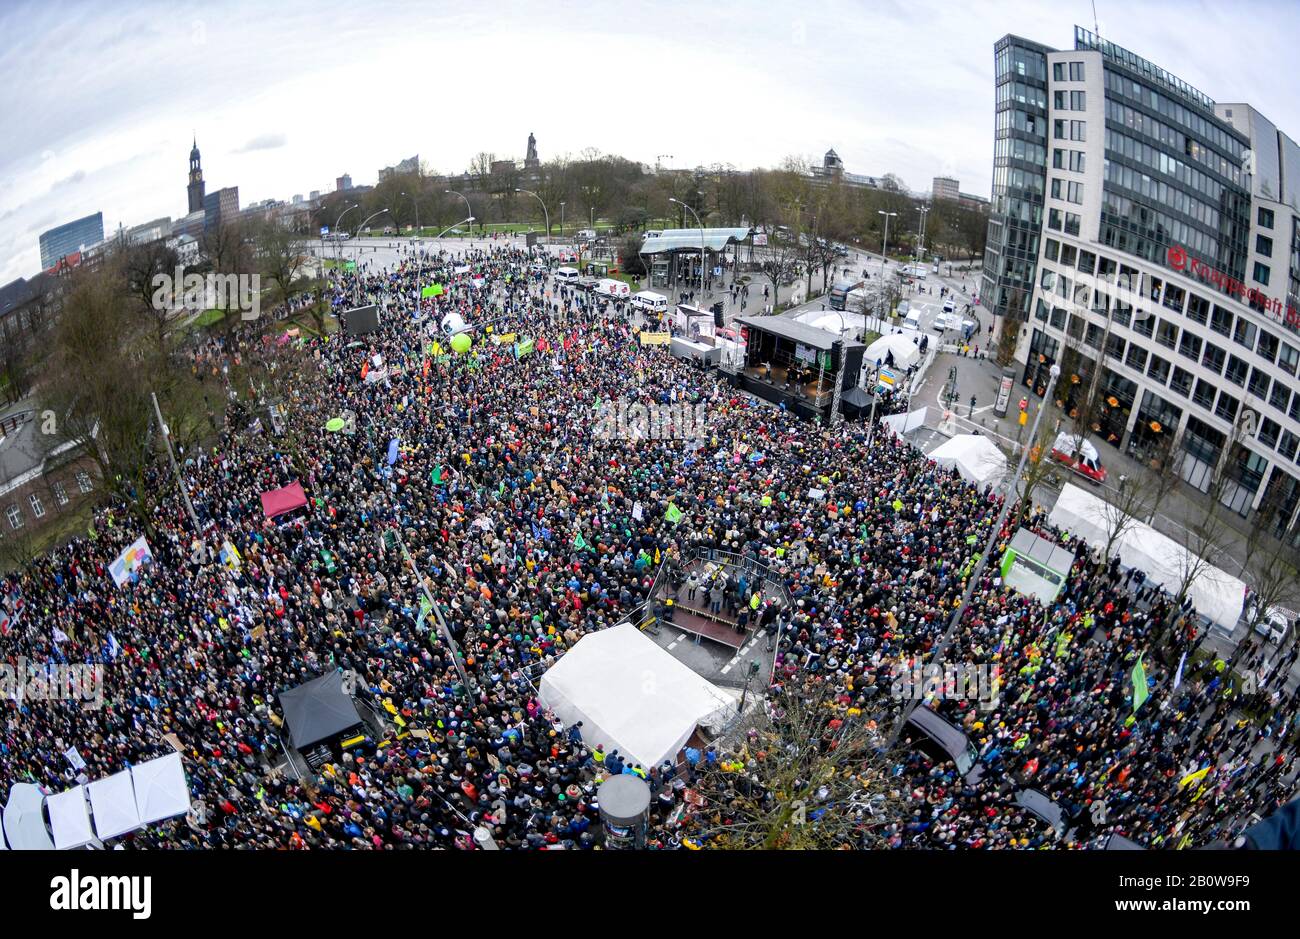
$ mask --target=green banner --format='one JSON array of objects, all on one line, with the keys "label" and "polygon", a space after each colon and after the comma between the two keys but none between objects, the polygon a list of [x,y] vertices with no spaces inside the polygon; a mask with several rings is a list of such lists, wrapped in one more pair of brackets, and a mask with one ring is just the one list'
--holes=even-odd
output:
[{"label": "green banner", "polygon": [[1135,713],[1149,696],[1145,666],[1140,656],[1132,672],[1133,696],[1133,712]]},{"label": "green banner", "polygon": [[433,284],[423,288],[421,296],[424,298],[436,297],[441,296],[444,292],[443,286],[439,284]]}]

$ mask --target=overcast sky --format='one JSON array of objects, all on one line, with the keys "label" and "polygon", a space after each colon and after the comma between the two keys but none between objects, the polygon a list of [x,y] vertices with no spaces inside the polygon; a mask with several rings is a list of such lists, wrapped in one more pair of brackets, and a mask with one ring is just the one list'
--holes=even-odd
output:
[{"label": "overcast sky", "polygon": [[[833,146],[852,173],[897,173],[912,190],[928,189],[933,175],[955,175],[965,192],[989,195],[993,125],[993,42],[1009,31],[1061,49],[1073,46],[1073,25],[1094,22],[1089,0],[1048,4],[1005,2],[688,0],[647,3],[574,0],[484,0],[456,5],[435,0],[291,0],[203,3],[0,1],[0,284],[38,271],[40,231],[100,210],[107,229],[185,213],[188,150],[197,133],[208,190],[237,184],[242,204],[332,188],[336,176],[348,171],[356,184],[375,183],[378,169],[416,153],[436,172],[462,172],[479,150],[522,160],[529,131],[536,134],[541,159],[592,148],[652,164],[659,155],[676,167],[727,162],[741,168],[773,165],[789,154],[816,160]],[[1101,35],[1155,62],[1219,101],[1251,102],[1292,137],[1300,138],[1300,82],[1293,69],[1300,3],[1096,2]]]}]

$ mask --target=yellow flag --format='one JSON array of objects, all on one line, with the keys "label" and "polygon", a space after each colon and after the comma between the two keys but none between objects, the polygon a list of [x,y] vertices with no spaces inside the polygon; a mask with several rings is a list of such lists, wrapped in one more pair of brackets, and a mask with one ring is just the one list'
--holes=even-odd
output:
[{"label": "yellow flag", "polygon": [[1213,767],[1206,767],[1202,769],[1189,774],[1182,778],[1179,783],[1180,788],[1185,787],[1204,778],[1210,771]]},{"label": "yellow flag", "polygon": [[657,546],[654,557],[654,562],[656,565],[660,563],[661,557],[660,551]]}]

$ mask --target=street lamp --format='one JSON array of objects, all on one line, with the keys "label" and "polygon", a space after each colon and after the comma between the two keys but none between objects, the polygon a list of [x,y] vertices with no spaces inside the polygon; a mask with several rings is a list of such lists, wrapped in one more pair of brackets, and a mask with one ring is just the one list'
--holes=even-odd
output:
[{"label": "street lamp", "polygon": [[925,227],[927,214],[930,210],[930,206],[924,205],[917,208],[917,210],[920,214],[920,223],[918,249],[916,261],[919,263],[924,263],[924,248],[926,227]]},{"label": "street lamp", "polygon": [[549,246],[550,241],[550,236],[549,213],[544,202],[538,194],[532,191],[517,188],[516,192],[530,195],[536,199],[542,205],[545,220],[547,241]]},{"label": "street lamp", "polygon": [[704,228],[698,212],[691,206],[673,197],[669,197],[669,201],[677,204],[690,211],[695,218],[700,229],[701,243],[701,302],[704,302],[705,271],[706,257],[705,253],[706,249],[705,236]]},{"label": "street lamp", "polygon": [[[1022,452],[1015,472],[1010,478],[999,514],[989,533],[984,549],[977,564],[968,579],[960,604],[951,617],[947,630],[932,655],[931,664],[941,664],[943,656],[956,632],[996,544],[1012,504],[1016,499],[1016,493],[1031,447],[1026,447]],[[1051,365],[1048,384],[1036,415],[1030,437],[1031,443],[1036,438],[1042,418],[1061,372],[1059,364]],[[903,710],[890,738],[889,747],[893,747],[900,737],[908,719],[920,702],[915,696]]]},{"label": "street lamp", "polygon": [[566,202],[562,201],[560,202],[561,214],[561,239],[563,244],[565,228],[565,223],[564,219]]},{"label": "street lamp", "polygon": [[[388,209],[384,208],[368,217],[358,226],[358,239],[362,230],[367,226],[370,221],[379,216],[387,213],[391,215]],[[360,300],[360,278],[358,274],[356,300],[359,306]]]},{"label": "street lamp", "polygon": [[473,211],[468,198],[459,192],[450,190],[444,190],[445,194],[450,194],[458,196],[465,202],[467,209],[467,215],[472,219],[473,215]]},{"label": "street lamp", "polygon": [[335,237],[335,252],[336,268],[341,258],[341,249],[338,235],[340,230],[339,227],[344,216],[353,209],[359,207],[359,204],[353,203],[346,207],[336,220],[336,224],[333,230]]},{"label": "street lamp", "polygon": [[878,214],[884,217],[884,224],[882,236],[882,249],[881,298],[882,305],[881,314],[881,318],[883,321],[883,305],[885,298],[885,272],[887,264],[887,245],[889,218],[896,217],[898,213],[894,212],[887,212],[883,210],[878,210]]},{"label": "street lamp", "polygon": [[[418,198],[412,194],[412,197],[415,208],[416,230],[416,237],[418,238],[421,230],[420,228],[418,216]],[[404,191],[399,194],[404,196],[409,195]]]}]

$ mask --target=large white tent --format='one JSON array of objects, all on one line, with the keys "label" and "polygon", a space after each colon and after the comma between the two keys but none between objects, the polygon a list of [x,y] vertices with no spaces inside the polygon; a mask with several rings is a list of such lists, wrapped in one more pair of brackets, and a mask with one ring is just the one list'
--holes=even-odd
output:
[{"label": "large white tent", "polygon": [[96,836],[92,826],[87,804],[85,786],[79,785],[64,792],[48,796],[45,801],[54,838],[54,846],[59,849],[71,849],[83,847],[96,841]]},{"label": "large white tent", "polygon": [[956,435],[928,454],[929,458],[947,468],[955,468],[964,479],[978,486],[999,484],[1007,473],[1007,461],[1005,455],[987,436],[973,435]]},{"label": "large white tent", "polygon": [[106,840],[143,827],[135,801],[135,796],[130,770],[124,770],[108,777],[91,782],[88,786],[96,830],[101,840]]},{"label": "large white tent", "polygon": [[131,772],[134,789],[136,805],[141,823],[148,824],[188,813],[190,809],[189,789],[179,753],[172,753],[167,755],[132,767]]},{"label": "large white tent", "polygon": [[895,366],[904,370],[920,361],[919,347],[911,337],[897,333],[882,336],[870,344],[864,352],[863,362],[872,367],[878,361],[884,364],[888,353],[892,352]]},{"label": "large white tent", "polygon": [[9,798],[3,810],[3,825],[9,846],[15,850],[50,850],[55,847],[44,818],[43,807],[46,795],[38,786],[28,783],[15,783],[11,788]]},{"label": "large white tent", "polygon": [[677,756],[699,724],[712,724],[736,708],[734,699],[691,670],[627,622],[583,637],[541,678],[539,699],[568,727],[582,720],[582,736],[590,745],[602,744],[607,753],[616,750],[647,769]]},{"label": "large white tent", "polygon": [[[1246,587],[1243,581],[1216,567],[1203,565],[1189,549],[1144,523],[1132,521],[1121,534],[1111,552],[1117,552],[1124,565],[1144,571],[1147,577],[1173,594],[1177,593],[1183,580],[1195,571],[1188,593],[1198,614],[1229,631],[1235,629],[1243,609]],[[1071,484],[1066,484],[1049,517],[1049,522],[1084,539],[1097,549],[1105,546],[1109,531],[1115,528],[1118,509],[1097,496]]]}]

